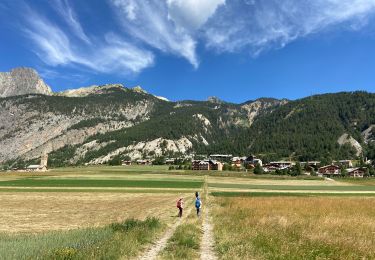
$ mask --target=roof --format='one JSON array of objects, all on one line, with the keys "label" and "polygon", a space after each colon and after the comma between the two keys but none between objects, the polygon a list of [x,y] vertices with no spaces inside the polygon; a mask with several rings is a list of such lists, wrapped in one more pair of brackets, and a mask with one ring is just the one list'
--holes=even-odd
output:
[{"label": "roof", "polygon": [[148,159],[144,160],[140,159],[136,161],[139,162],[150,162],[152,161]]},{"label": "roof", "polygon": [[211,163],[212,164],[221,164],[221,162],[214,160],[194,160],[193,163],[206,164],[204,165],[209,164]]},{"label": "roof", "polygon": [[203,160],[198,163],[200,164],[206,164],[204,165],[209,164],[209,161],[207,160]]},{"label": "roof", "polygon": [[232,155],[231,154],[227,155],[221,154],[213,154],[209,156],[212,157],[232,157]]},{"label": "roof", "polygon": [[38,165],[30,165],[26,168],[29,169],[38,169],[43,167],[39,165]]},{"label": "roof", "polygon": [[276,161],[272,162],[269,163],[273,164],[292,164],[295,162],[289,161]]},{"label": "roof", "polygon": [[354,171],[359,170],[365,171],[365,168],[362,168],[358,167],[356,168],[348,168],[345,170],[349,173]]},{"label": "roof", "polygon": [[321,169],[330,167],[334,167],[340,169],[340,167],[336,165],[325,165],[327,166],[323,166],[318,169]]}]

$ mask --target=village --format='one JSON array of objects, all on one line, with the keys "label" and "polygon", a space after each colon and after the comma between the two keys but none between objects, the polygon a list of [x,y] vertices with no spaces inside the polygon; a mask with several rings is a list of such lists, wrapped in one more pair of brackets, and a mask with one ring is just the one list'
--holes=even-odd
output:
[{"label": "village", "polygon": [[[362,163],[352,160],[344,160],[332,161],[332,163],[327,165],[322,165],[320,161],[299,162],[290,160],[282,161],[274,161],[267,163],[263,163],[263,161],[255,156],[234,156],[230,154],[213,154],[203,159],[194,159],[194,156],[191,156],[183,158],[167,158],[163,160],[162,164],[170,165],[169,170],[180,169],[198,171],[238,171],[251,172],[257,174],[271,174],[284,175],[291,174],[293,171],[297,173],[293,175],[303,175],[301,174],[323,177],[356,177],[361,178],[370,176],[369,169],[371,167],[371,161],[366,161]],[[155,159],[140,159],[135,161],[123,161],[121,165],[125,166],[134,164],[139,165],[155,165]]]},{"label": "village", "polygon": [[[118,165],[125,166],[138,165],[142,166],[163,165],[169,166],[169,170],[215,171],[232,171],[259,174],[288,175],[296,176],[299,175],[305,175],[332,178],[330,177],[351,177],[360,178],[372,176],[370,169],[372,169],[371,161],[365,161],[361,163],[354,160],[344,160],[332,161],[332,163],[327,165],[322,165],[320,161],[313,161],[301,162],[289,160],[273,161],[265,163],[259,158],[253,155],[249,156],[234,156],[230,154],[213,154],[208,156],[200,155],[189,155],[184,157],[174,158],[167,158],[163,157],[132,160],[121,160]],[[29,165],[22,168],[14,168],[10,170],[21,172],[43,172],[48,171],[48,154],[42,153],[40,160],[40,164]],[[204,159],[195,159],[198,157]]]}]

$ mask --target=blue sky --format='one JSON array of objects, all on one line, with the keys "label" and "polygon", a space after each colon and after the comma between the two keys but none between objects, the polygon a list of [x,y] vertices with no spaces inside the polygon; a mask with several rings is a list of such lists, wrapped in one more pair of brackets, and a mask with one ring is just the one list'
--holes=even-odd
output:
[{"label": "blue sky", "polygon": [[35,68],[54,91],[105,83],[121,83],[129,87],[140,85],[149,92],[173,100],[191,99],[204,101],[209,96],[217,96],[222,99],[238,103],[262,97],[269,97],[294,99],[314,94],[332,92],[360,90],[375,91],[375,15],[375,0],[316,0],[312,1],[288,0],[141,0],[32,0],[2,0],[0,4],[0,71],[9,71],[12,67],[26,66]]}]

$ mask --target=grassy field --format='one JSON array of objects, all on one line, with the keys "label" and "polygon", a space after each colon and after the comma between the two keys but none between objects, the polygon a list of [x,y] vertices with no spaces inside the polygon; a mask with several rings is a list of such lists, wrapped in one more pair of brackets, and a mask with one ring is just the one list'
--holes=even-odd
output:
[{"label": "grassy field", "polygon": [[174,234],[168,242],[167,246],[159,255],[160,259],[199,259],[199,252],[201,240],[201,232],[200,228],[202,224],[202,219],[196,217],[196,212],[192,211],[189,215],[187,219],[183,224],[179,226]]},{"label": "grassy field", "polygon": [[4,234],[0,236],[0,255],[2,259],[107,259],[130,258],[136,256],[141,249],[148,243],[152,242],[156,237],[165,227],[155,218],[152,218],[142,221],[130,219],[120,223],[115,223],[104,227],[98,228],[76,229],[78,230],[59,232],[49,232],[44,234],[12,235],[8,235]]},{"label": "grassy field", "polygon": [[22,179],[8,181],[4,181],[0,182],[0,187],[65,187],[83,188],[84,187],[99,187],[103,188],[108,187],[114,188],[125,187],[129,187],[134,188],[136,187],[143,188],[198,188],[202,186],[202,181],[190,181],[182,180],[178,181],[172,180],[152,180],[154,179],[146,180],[123,180],[119,179],[115,180],[87,179],[56,179],[34,178],[26,178]]},{"label": "grassy field", "polygon": [[358,198],[302,197],[271,197],[238,198],[217,198],[213,214],[215,223],[216,247],[221,259],[374,259],[375,255],[375,224],[374,220],[375,212],[375,201],[371,198]]},{"label": "grassy field", "polygon": [[[166,166],[142,166],[108,167],[92,167],[62,168],[43,173],[0,173],[0,255],[10,259],[24,259],[24,255],[29,251],[31,260],[37,258],[72,259],[131,258],[137,255],[177,221],[176,199],[184,196],[187,207],[193,207],[194,192],[205,186],[212,202],[211,214],[214,219],[217,251],[220,258],[249,259],[332,259],[375,258],[374,236],[375,230],[375,206],[372,198],[375,194],[375,179],[340,179],[329,181],[319,178],[302,176],[298,178],[271,175],[257,176],[245,173],[217,172],[168,171]],[[192,214],[178,228],[159,257],[163,259],[199,259],[202,222]]]},{"label": "grassy field", "polygon": [[11,259],[104,259],[133,258],[158,237],[166,229],[177,220],[176,199],[184,196],[187,205],[192,205],[193,193],[203,185],[203,177],[188,175],[184,176],[167,173],[165,167],[88,167],[86,168],[69,168],[53,170],[45,173],[8,173],[0,175],[0,200],[1,204],[0,219],[0,258]]},{"label": "grassy field", "polygon": [[298,185],[300,186],[294,185],[260,185],[238,184],[228,184],[214,183],[209,186],[213,188],[220,188],[241,189],[245,189],[270,190],[278,191],[283,190],[288,190],[315,191],[319,190],[328,191],[375,191],[375,186],[371,185],[370,186],[366,185],[362,185],[354,186],[356,185],[348,186],[347,185],[341,186],[327,186],[313,185],[309,186],[305,185]]},{"label": "grassy field", "polygon": [[[148,217],[156,217],[160,220],[166,223],[174,219],[170,217],[175,214],[175,202],[177,194],[149,193],[113,193],[67,192],[63,193],[59,192],[35,192],[31,193],[25,192],[19,192],[15,193],[0,193],[1,209],[0,214],[0,232],[15,233],[38,233],[53,230],[66,230],[87,227],[97,227],[109,224],[115,222],[119,222],[129,218],[144,219]],[[177,195],[187,197],[192,195],[188,193]]]}]

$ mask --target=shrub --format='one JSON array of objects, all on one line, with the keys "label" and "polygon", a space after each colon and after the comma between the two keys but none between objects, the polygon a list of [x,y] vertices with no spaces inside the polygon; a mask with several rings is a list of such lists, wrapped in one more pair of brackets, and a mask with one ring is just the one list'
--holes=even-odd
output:
[{"label": "shrub", "polygon": [[264,172],[262,166],[259,166],[261,165],[257,163],[254,169],[254,174],[262,174]]},{"label": "shrub", "polygon": [[77,255],[78,251],[77,249],[69,247],[64,247],[66,248],[61,248],[54,250],[52,259],[53,258],[54,259],[68,260],[75,259],[73,258]]}]

